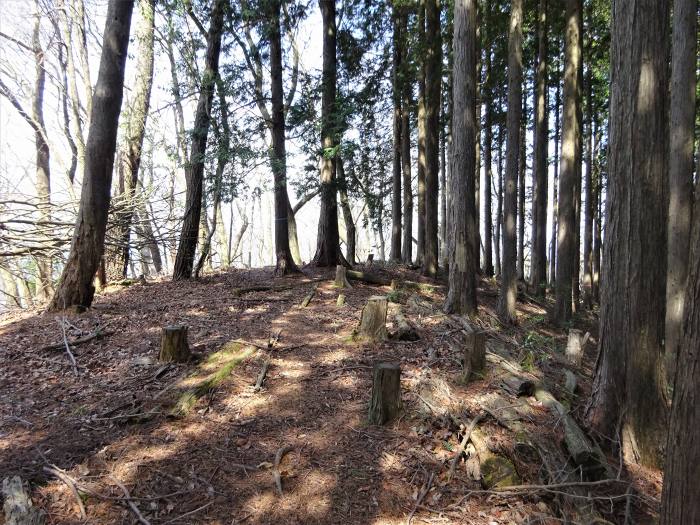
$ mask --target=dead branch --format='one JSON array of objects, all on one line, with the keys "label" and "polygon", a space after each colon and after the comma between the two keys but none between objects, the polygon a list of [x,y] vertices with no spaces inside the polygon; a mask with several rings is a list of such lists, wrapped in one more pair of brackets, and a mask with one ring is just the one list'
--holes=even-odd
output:
[{"label": "dead branch", "polygon": [[137,518],[139,522],[143,525],[150,525],[150,522],[145,518],[143,516],[134,502],[127,488],[117,479],[115,477],[109,476],[115,483],[121,489],[125,496],[125,500],[130,508]]},{"label": "dead branch", "polygon": [[[68,342],[69,346],[73,348],[77,346],[88,342],[92,340],[108,336],[113,334],[113,331],[105,331],[100,328],[94,332],[86,336],[78,338],[72,341]],[[65,340],[60,342],[51,344],[44,346],[39,349],[41,351],[48,351],[63,350],[65,346]]]},{"label": "dead branch", "polygon": [[407,525],[411,525],[414,515],[418,507],[422,502],[425,497],[428,493],[432,485],[433,479],[435,474],[431,472],[428,480],[421,491],[411,512],[409,515],[407,522]]},{"label": "dead branch", "polygon": [[71,362],[75,376],[79,376],[79,372],[77,367],[77,363],[69,345],[65,328],[65,318],[60,320],[59,319],[59,323],[61,328],[63,338],[63,342],[65,346],[65,349]]},{"label": "dead branch", "polygon": [[474,429],[477,424],[482,418],[482,414],[478,414],[472,421],[469,426],[466,430],[461,441],[457,451],[455,455],[451,461],[450,466],[447,477],[448,481],[451,480],[455,470],[458,462],[465,450],[468,442]]},{"label": "dead branch", "polygon": [[86,511],[82,500],[78,492],[75,481],[59,468],[52,465],[43,467],[44,471],[53,475],[65,484],[69,489],[77,502],[79,507],[81,520],[86,520]]},{"label": "dead branch", "polygon": [[267,374],[269,368],[270,362],[267,358],[263,364],[262,368],[258,376],[255,384],[254,391],[257,392],[261,390],[262,386]]},{"label": "dead branch", "polygon": [[281,474],[279,470],[279,466],[281,461],[285,454],[293,450],[294,447],[290,445],[287,445],[280,448],[275,455],[273,471],[273,476],[274,482],[278,492],[279,496],[283,495],[281,479]]}]

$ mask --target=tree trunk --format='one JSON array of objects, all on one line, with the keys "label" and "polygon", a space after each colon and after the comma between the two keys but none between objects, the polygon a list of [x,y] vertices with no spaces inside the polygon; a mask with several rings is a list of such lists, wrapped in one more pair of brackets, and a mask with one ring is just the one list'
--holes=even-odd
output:
[{"label": "tree trunk", "polygon": [[555,119],[554,142],[554,158],[553,191],[552,210],[551,249],[549,265],[550,267],[550,279],[551,287],[554,288],[556,284],[557,235],[558,201],[559,162],[560,126],[561,87],[558,82],[555,92]]},{"label": "tree trunk", "polygon": [[[418,71],[417,133],[417,148],[418,152],[417,165],[417,217],[418,221],[417,236],[417,258],[416,263],[422,266],[424,261],[425,243],[426,175],[427,166],[426,147],[426,134],[427,130],[426,113],[426,72],[420,60]],[[426,40],[425,17],[426,13],[425,4],[420,1],[418,11],[417,23],[418,29],[418,49],[425,49],[427,45]]]},{"label": "tree trunk", "polygon": [[425,100],[426,127],[425,142],[425,241],[422,274],[431,277],[436,277],[438,269],[438,207],[439,185],[439,118],[442,72],[442,53],[440,19],[440,0],[426,0],[426,28],[427,44],[425,62],[426,93]]},{"label": "tree trunk", "polygon": [[401,25],[401,18],[398,12],[401,7],[395,4],[392,8],[393,30],[392,90],[393,108],[393,140],[392,147],[393,153],[392,176],[392,222],[390,258],[396,261],[401,260],[402,206],[402,195],[401,191],[402,179],[401,129],[402,125],[401,119],[402,83],[401,73],[403,57],[402,34],[404,29]]},{"label": "tree trunk", "polygon": [[574,219],[572,263],[572,314],[578,313],[580,305],[580,284],[581,262],[581,228],[582,182],[583,140],[584,131],[583,112],[583,83],[584,79],[583,60],[583,0],[579,0],[579,46],[578,78],[576,96],[576,117],[577,127],[576,131],[575,184],[573,196],[574,200]]},{"label": "tree trunk", "polygon": [[276,275],[284,275],[299,272],[290,250],[289,237],[288,214],[288,203],[286,165],[286,148],[285,125],[283,90],[283,71],[280,15],[281,7],[281,0],[273,0],[270,5],[269,29],[268,33],[270,48],[271,113],[271,123],[272,149],[270,153],[271,166],[274,180],[274,199],[275,219],[274,228],[276,263]]},{"label": "tree trunk", "polygon": [[203,189],[204,165],[207,140],[210,124],[211,108],[218,71],[224,15],[224,11],[227,5],[225,0],[215,0],[208,32],[204,71],[201,80],[201,89],[195,116],[193,136],[190,149],[189,161],[185,168],[186,190],[185,211],[173,273],[173,280],[191,279],[199,230]]},{"label": "tree trunk", "polygon": [[317,247],[313,262],[316,266],[334,267],[338,264],[347,264],[340,251],[336,188],[336,141],[335,118],[337,63],[336,54],[336,15],[335,0],[319,0],[323,21],[323,61],[322,84],[322,127],[321,131],[323,152],[321,172],[321,206],[317,239]]},{"label": "tree trunk", "polygon": [[[410,147],[411,143],[410,120],[411,95],[412,91],[411,79],[409,77],[409,68],[404,64],[402,88],[401,136],[401,152],[403,183],[403,217],[404,221],[403,230],[402,258],[404,263],[411,264],[413,256],[413,202]],[[401,26],[406,28],[406,12],[402,11],[401,15],[402,17]]]},{"label": "tree trunk", "polygon": [[[690,266],[687,272],[683,330],[679,338],[674,393],[668,433],[666,462],[663,483],[661,518],[661,525],[700,523],[700,501],[697,482],[700,477],[700,444],[697,431],[700,426],[700,383],[697,376],[700,365],[700,273],[700,213],[693,214],[692,238],[689,259]],[[674,4],[674,52],[685,53],[680,51],[680,47],[693,47],[695,39],[695,29],[686,33],[691,19],[695,19],[696,1],[677,0]],[[682,101],[672,92],[671,103],[683,106],[686,101]],[[680,33],[686,34],[687,42],[675,42],[682,37]],[[674,55],[674,64],[681,57]],[[671,116],[678,114],[672,108]]]},{"label": "tree trunk", "polygon": [[494,244],[495,256],[495,271],[496,275],[500,276],[502,271],[501,249],[502,243],[503,209],[503,151],[504,135],[503,124],[499,123],[498,127],[497,150],[498,157],[497,162],[497,173],[498,179],[497,196],[497,207],[495,231],[495,240]]},{"label": "tree trunk", "polygon": [[575,232],[576,224],[576,198],[575,193],[578,186],[576,181],[578,172],[576,162],[579,157],[578,123],[580,99],[579,94],[579,63],[581,59],[580,38],[581,19],[580,0],[567,0],[566,7],[565,58],[564,85],[564,100],[561,163],[560,173],[557,230],[556,286],[555,291],[556,302],[553,314],[553,321],[561,325],[572,318],[572,284],[574,277],[574,258],[578,251],[575,245],[578,237]]},{"label": "tree trunk", "polygon": [[476,313],[477,308],[476,279],[478,268],[476,256],[479,247],[474,244],[477,237],[475,233],[477,212],[475,200],[476,158],[476,49],[476,0],[457,0],[455,4],[453,47],[453,87],[452,138],[450,184],[449,190],[451,201],[449,212],[447,246],[449,275],[448,292],[444,306],[445,312],[470,315]]},{"label": "tree trunk", "polygon": [[339,155],[336,160],[337,162],[337,170],[339,189],[339,193],[341,208],[346,231],[346,244],[347,248],[346,255],[346,260],[350,266],[354,265],[356,261],[356,227],[354,221],[347,191],[347,180],[345,175],[343,159]]},{"label": "tree trunk", "polygon": [[625,460],[659,468],[661,466],[668,419],[663,354],[668,208],[667,166],[668,162],[668,68],[669,4],[653,0],[615,2],[612,16],[612,82],[610,116],[609,185],[602,279],[605,284],[601,301],[599,353],[591,399],[587,412],[589,423],[594,430],[605,436],[620,436]]},{"label": "tree trunk", "polygon": [[52,299],[49,310],[56,311],[71,307],[86,308],[91,305],[95,291],[92,283],[104,250],[104,242],[110,199],[110,192],[119,117],[123,92],[125,63],[129,41],[130,22],[134,4],[133,0],[110,0],[106,18],[99,73],[94,98],[95,111],[91,119],[86,154],[86,162],[80,206],[70,252],[57,289]]},{"label": "tree trunk", "polygon": [[585,308],[591,309],[593,304],[592,295],[592,263],[593,245],[594,199],[595,191],[593,187],[593,113],[592,81],[591,68],[589,67],[587,71],[585,80],[587,115],[586,157],[585,186],[584,229],[583,264],[583,300]]},{"label": "tree trunk", "polygon": [[517,188],[520,147],[520,133],[522,109],[522,0],[511,0],[508,48],[508,100],[507,123],[506,164],[506,179],[504,201],[503,257],[498,311],[501,321],[508,324],[516,324],[517,275],[516,260],[517,254],[516,243]]},{"label": "tree trunk", "polygon": [[669,205],[668,244],[668,266],[666,295],[665,348],[668,377],[672,379],[675,367],[675,361],[684,315],[684,300],[688,267],[690,228],[693,211],[693,177],[696,83],[697,13],[697,0],[676,0],[674,4],[670,123]]},{"label": "tree trunk", "polygon": [[537,26],[538,52],[536,68],[536,88],[533,183],[532,232],[531,239],[532,243],[530,281],[536,296],[542,297],[546,294],[547,271],[547,248],[546,244],[547,234],[548,182],[548,144],[549,140],[548,119],[548,94],[547,71],[548,41],[547,0],[539,0]]},{"label": "tree trunk", "polygon": [[[596,156],[594,159],[595,170],[594,175],[594,187],[595,191],[594,206],[593,250],[592,259],[592,298],[595,303],[599,303],[599,294],[600,272],[602,241],[602,171]],[[601,132],[596,122],[595,137],[595,144],[599,147],[601,140]]]},{"label": "tree trunk", "polygon": [[527,121],[527,98],[525,80],[523,84],[522,112],[520,128],[520,138],[518,159],[519,163],[518,174],[518,212],[517,214],[518,224],[517,266],[517,276],[518,280],[524,280],[525,248],[525,220],[526,214],[525,205],[526,183],[526,173],[527,155],[526,151],[527,143],[526,129]]},{"label": "tree trunk", "polygon": [[[493,227],[492,204],[492,149],[493,145],[492,100],[492,91],[485,87],[484,89],[485,107],[484,153],[485,176],[484,183],[484,211],[483,215],[484,229],[484,275],[491,278],[494,274],[493,257]],[[486,82],[490,82],[491,70],[491,54],[490,49],[486,49]]]}]

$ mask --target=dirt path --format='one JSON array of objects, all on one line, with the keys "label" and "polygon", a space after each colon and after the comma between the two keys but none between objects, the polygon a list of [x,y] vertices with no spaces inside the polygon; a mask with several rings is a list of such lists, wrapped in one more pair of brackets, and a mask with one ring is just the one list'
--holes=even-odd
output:
[{"label": "dirt path", "polygon": [[[494,392],[514,403],[520,402],[502,390],[500,378],[491,365],[485,377],[464,385],[460,378],[458,331],[440,315],[441,288],[418,289],[421,299],[433,308],[423,311],[404,308],[422,336],[417,342],[356,343],[351,336],[368,296],[393,293],[389,288],[357,284],[345,293],[348,304],[339,308],[331,280],[321,282],[308,308],[299,305],[321,274],[308,271],[304,278],[273,279],[268,271],[222,273],[196,282],[139,284],[100,296],[90,313],[68,317],[70,339],[92,332],[99,326],[113,334],[74,348],[80,375],[75,376],[64,351],[39,351],[43,345],[61,340],[60,317],[27,313],[0,320],[0,473],[20,475],[32,483],[34,501],[48,512],[50,523],[135,523],[133,504],[150,524],[181,523],[355,523],[390,524],[412,522],[492,524],[559,523],[559,504],[550,494],[532,493],[518,497],[477,493],[483,486],[470,470],[474,463],[459,461],[456,478],[447,480],[448,465],[460,438],[458,426],[422,399],[420,386],[435,379],[448,390],[450,411],[465,422],[482,412],[483,396]],[[265,347],[271,334],[281,334],[272,350],[259,349],[234,369],[228,379],[183,418],[168,418],[167,413],[185,389],[203,376],[206,362],[164,367],[156,361],[161,326],[176,323],[188,324],[190,345],[205,358],[237,338]],[[507,332],[494,325],[490,285],[486,282],[479,322],[491,332],[489,349],[510,352],[514,360],[529,363],[542,381],[559,382],[561,373],[552,357],[562,345],[562,334],[551,330],[544,320],[544,310],[531,303],[521,306],[521,327]],[[401,363],[404,416],[384,428],[365,424],[373,363],[385,361]],[[518,436],[495,418],[487,416],[479,426],[489,439],[489,448],[511,459],[523,483],[541,483],[544,475],[542,461],[517,453]],[[558,448],[557,420],[531,397],[523,426]],[[67,486],[44,471],[48,463],[65,470],[85,492],[86,520],[81,519],[77,503]],[[657,472],[628,472],[638,491],[647,498],[658,497],[661,483]],[[292,447],[280,463],[283,496],[278,496],[273,479],[274,456],[283,447]],[[285,289],[235,295],[237,288],[253,284],[271,284]],[[625,501],[608,508],[605,518],[614,522],[624,518]],[[265,360],[271,363],[262,390],[252,388]],[[652,510],[635,496],[632,507],[642,521]],[[386,277],[419,280],[417,274],[393,268]],[[588,355],[580,374],[584,390],[593,355]],[[405,304],[408,293],[391,296]],[[128,502],[117,481],[131,493]]]}]

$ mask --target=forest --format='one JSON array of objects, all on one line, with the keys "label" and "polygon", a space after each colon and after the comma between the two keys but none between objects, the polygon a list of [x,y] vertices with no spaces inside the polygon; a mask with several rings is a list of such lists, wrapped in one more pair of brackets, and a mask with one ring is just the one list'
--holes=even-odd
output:
[{"label": "forest", "polygon": [[698,0],[6,0],[0,9],[0,524],[476,524],[700,524],[700,212],[700,124]]}]

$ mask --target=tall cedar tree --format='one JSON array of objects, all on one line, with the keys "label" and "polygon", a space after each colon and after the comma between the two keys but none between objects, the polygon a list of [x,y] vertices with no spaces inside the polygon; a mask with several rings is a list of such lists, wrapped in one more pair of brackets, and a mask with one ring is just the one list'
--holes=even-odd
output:
[{"label": "tall cedar tree", "polygon": [[424,275],[432,277],[437,276],[438,266],[438,209],[439,185],[439,154],[440,104],[442,76],[442,43],[440,23],[440,0],[425,0],[426,42],[424,65],[426,86],[425,91],[425,226],[424,253],[422,271]]},{"label": "tall cedar tree", "polygon": [[491,76],[491,50],[487,46],[485,55],[486,67],[484,94],[485,103],[484,142],[484,170],[485,174],[484,185],[484,203],[483,218],[485,235],[484,236],[484,275],[491,278],[494,274],[493,255],[493,225],[492,202],[492,183],[493,177],[492,162],[493,140],[493,108],[492,91],[489,84]]},{"label": "tall cedar tree", "polygon": [[401,118],[402,86],[403,80],[400,74],[403,62],[402,35],[401,20],[399,12],[402,8],[393,2],[392,9],[393,33],[392,87],[393,115],[393,140],[392,147],[393,153],[392,176],[392,222],[390,256],[391,260],[400,260],[402,245],[402,163],[401,142],[402,122]]},{"label": "tall cedar tree", "polygon": [[581,24],[580,0],[567,0],[566,10],[565,57],[564,84],[564,103],[562,133],[561,160],[559,183],[557,230],[557,250],[555,295],[556,301],[553,313],[553,321],[561,325],[570,320],[572,313],[572,287],[575,259],[578,250],[575,245],[578,237],[575,232],[576,224],[576,190],[579,186],[576,181],[579,172],[576,165],[579,158],[579,132],[580,80],[581,42],[580,38]]},{"label": "tall cedar tree", "polygon": [[693,169],[695,110],[696,94],[697,0],[675,0],[674,5],[673,27],[670,126],[669,205],[668,242],[668,265],[666,297],[665,350],[669,378],[673,378],[677,348],[680,337],[684,312],[684,301],[688,264],[691,219],[693,212]]},{"label": "tall cedar tree", "polygon": [[508,60],[508,96],[505,187],[502,276],[498,308],[499,317],[503,322],[511,324],[516,322],[517,275],[516,262],[517,249],[516,244],[517,187],[519,163],[522,104],[522,0],[512,0],[509,27]]},{"label": "tall cedar tree", "polygon": [[418,43],[418,50],[421,57],[418,78],[417,125],[417,215],[418,222],[417,233],[417,264],[423,265],[425,251],[425,236],[426,176],[427,168],[426,145],[426,71],[424,66],[425,56],[427,52],[426,29],[426,11],[425,2],[419,1],[417,21]]},{"label": "tall cedar tree", "polygon": [[408,59],[409,55],[407,33],[407,26],[408,14],[407,7],[403,6],[399,12],[399,23],[401,39],[400,43],[403,54],[406,58],[402,63],[401,74],[401,158],[403,182],[403,220],[402,259],[404,263],[411,264],[413,255],[413,202],[410,149],[411,145],[410,117],[411,105],[412,83],[410,63]]},{"label": "tall cedar tree", "polygon": [[538,52],[536,66],[535,123],[534,144],[532,235],[531,284],[535,290],[536,295],[543,296],[546,290],[547,274],[547,248],[546,244],[547,232],[548,176],[548,102],[547,67],[548,43],[547,0],[539,0],[537,24]]},{"label": "tall cedar tree", "polygon": [[268,21],[269,27],[271,98],[271,130],[272,140],[271,163],[274,181],[275,224],[274,228],[276,259],[276,274],[281,275],[298,272],[290,249],[288,212],[289,206],[286,175],[286,146],[283,83],[282,47],[280,14],[281,8],[281,0],[271,0],[269,7],[270,11]]},{"label": "tall cedar tree", "polygon": [[605,436],[619,436],[625,460],[661,468],[668,418],[663,362],[668,198],[668,82],[669,4],[653,0],[618,0],[613,4],[612,28],[609,180],[603,264],[599,351],[591,399],[587,415],[591,428]]},{"label": "tall cedar tree", "polygon": [[476,157],[476,41],[476,0],[457,0],[454,7],[453,68],[452,95],[453,99],[451,165],[449,185],[451,204],[448,211],[447,249],[449,265],[449,284],[445,307],[445,312],[471,315],[477,312],[476,276],[478,269],[476,255],[475,235],[477,210],[475,201]]},{"label": "tall cedar tree", "polygon": [[69,255],[58,286],[50,303],[49,310],[56,311],[72,307],[81,309],[90,307],[94,296],[93,280],[103,253],[110,198],[111,183],[120,111],[123,94],[125,66],[134,0],[110,0],[106,17],[99,71],[93,99],[86,153],[85,168],[79,211]]},{"label": "tall cedar tree", "polygon": [[120,166],[120,175],[123,179],[123,193],[115,199],[115,212],[117,247],[113,250],[106,250],[105,261],[108,280],[119,280],[125,278],[128,269],[130,248],[129,243],[133,216],[135,211],[137,185],[143,144],[148,116],[153,75],[154,53],[154,0],[138,0],[137,6],[140,16],[136,31],[137,53],[136,77],[132,100],[125,112],[123,148],[119,156]]},{"label": "tall cedar tree", "polygon": [[206,147],[211,117],[211,108],[218,71],[225,9],[227,4],[227,0],[215,0],[211,15],[207,39],[207,46],[204,71],[202,75],[199,99],[195,115],[193,135],[190,151],[189,162],[185,168],[186,190],[185,213],[183,220],[177,254],[174,262],[173,280],[190,279],[192,273],[201,217],[203,192],[203,181]]},{"label": "tall cedar tree", "polygon": [[347,263],[343,257],[340,248],[337,208],[336,182],[335,178],[337,149],[335,127],[336,81],[337,75],[336,40],[336,15],[335,0],[319,0],[323,23],[323,60],[322,83],[322,121],[321,125],[322,145],[321,190],[321,206],[317,239],[317,247],[313,262],[316,266],[334,266]]}]

